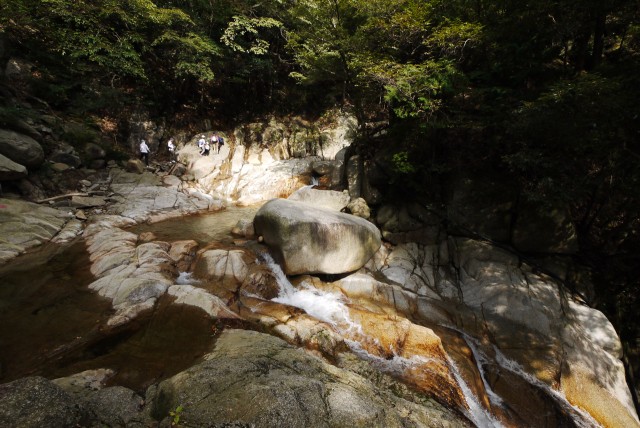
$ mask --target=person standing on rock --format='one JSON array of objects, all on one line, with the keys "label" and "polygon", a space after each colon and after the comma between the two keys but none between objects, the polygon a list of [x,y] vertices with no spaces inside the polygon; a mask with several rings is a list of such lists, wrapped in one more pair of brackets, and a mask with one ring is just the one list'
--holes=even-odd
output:
[{"label": "person standing on rock", "polygon": [[217,153],[220,153],[220,150],[223,145],[224,145],[224,138],[221,136],[217,136]]},{"label": "person standing on rock", "polygon": [[144,139],[142,139],[140,145],[140,159],[145,161],[144,162],[147,167],[149,163],[148,159],[150,150]]},{"label": "person standing on rock", "polygon": [[211,147],[215,150],[216,147],[218,142],[218,136],[214,133],[210,138],[210,147]]},{"label": "person standing on rock", "polygon": [[200,139],[198,141],[198,147],[200,151],[200,155],[204,155],[205,147],[206,144],[205,135],[201,135]]},{"label": "person standing on rock", "polygon": [[175,146],[173,138],[170,138],[167,144],[169,153],[170,161],[171,163],[175,163],[175,152],[176,146]]}]

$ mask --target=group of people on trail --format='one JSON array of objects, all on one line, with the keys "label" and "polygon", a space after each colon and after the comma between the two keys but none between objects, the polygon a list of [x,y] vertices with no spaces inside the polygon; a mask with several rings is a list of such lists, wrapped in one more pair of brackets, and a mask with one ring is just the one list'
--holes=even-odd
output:
[{"label": "group of people on trail", "polygon": [[[197,144],[200,151],[200,155],[204,156],[208,156],[212,146],[219,154],[221,148],[224,144],[224,138],[215,133],[210,137],[208,141],[203,133],[199,139]],[[139,147],[140,159],[144,161],[147,167],[149,164],[149,159],[150,149],[145,140],[142,139]],[[167,142],[167,148],[169,153],[170,163],[176,163],[176,145],[173,138],[170,138]]]},{"label": "group of people on trail", "polygon": [[221,148],[224,143],[224,138],[214,133],[207,141],[205,135],[201,135],[200,139],[198,141],[198,147],[200,151],[200,155],[205,156],[209,156],[211,148],[217,149],[217,153],[219,153]]}]

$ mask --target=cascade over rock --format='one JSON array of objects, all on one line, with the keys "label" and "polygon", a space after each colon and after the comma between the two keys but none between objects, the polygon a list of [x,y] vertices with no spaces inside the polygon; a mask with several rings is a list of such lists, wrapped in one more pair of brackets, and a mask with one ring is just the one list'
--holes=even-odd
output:
[{"label": "cascade over rock", "polygon": [[[555,281],[534,272],[516,256],[492,245],[470,239],[452,238],[440,245],[405,244],[397,246],[390,253],[380,250],[366,267],[378,271],[396,286],[357,275],[346,277],[339,282],[340,289],[351,299],[358,299],[364,295],[395,307],[399,312],[442,325],[453,325],[469,335],[491,342],[494,350],[499,350],[541,381],[539,385],[555,386],[565,394],[568,401],[586,410],[602,425],[620,427],[639,426],[620,359],[621,346],[614,328],[602,313],[561,294]],[[501,378],[505,375],[496,371],[494,381],[496,390],[512,380]],[[508,403],[516,408],[518,403]]]},{"label": "cascade over rock", "polygon": [[381,244],[380,232],[374,225],[363,219],[350,215],[316,207],[304,203],[280,199],[275,199],[266,203],[256,214],[254,221],[256,233],[263,236],[265,243],[276,252],[276,257],[281,259],[285,273],[291,275],[307,273],[337,274],[355,271],[364,265],[378,249]]}]

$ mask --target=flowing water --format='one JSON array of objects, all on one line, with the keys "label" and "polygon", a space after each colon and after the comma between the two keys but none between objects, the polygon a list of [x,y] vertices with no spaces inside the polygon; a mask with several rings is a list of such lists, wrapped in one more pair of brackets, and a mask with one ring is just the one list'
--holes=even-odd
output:
[{"label": "flowing water", "polygon": [[[380,370],[392,375],[401,376],[415,368],[426,367],[429,362],[422,356],[415,356],[407,358],[398,355],[394,352],[392,358],[384,358],[370,353],[362,346],[366,342],[375,342],[375,338],[369,337],[363,333],[361,327],[350,318],[349,314],[348,303],[343,296],[319,290],[304,282],[296,289],[290,282],[280,267],[267,253],[261,256],[276,278],[280,289],[279,296],[271,300],[276,302],[300,308],[312,317],[329,324],[346,337],[354,338],[345,342],[356,355],[370,362]],[[496,428],[501,428],[502,424],[482,406],[472,392],[459,372],[454,361],[449,358],[448,363],[463,393],[468,409],[460,409],[477,427]]]},{"label": "flowing water", "polygon": [[[200,310],[187,306],[170,304],[170,298],[164,296],[153,311],[118,329],[106,329],[106,322],[113,313],[110,300],[102,298],[87,287],[94,279],[89,271],[89,259],[83,241],[67,247],[45,246],[34,252],[14,260],[11,264],[0,269],[0,383],[29,375],[41,375],[49,378],[62,377],[88,369],[111,368],[117,373],[110,383],[129,387],[141,393],[151,384],[168,377],[194,364],[211,348],[222,325],[213,321]],[[517,395],[519,388],[525,387],[541,391],[552,400],[563,415],[568,415],[575,426],[585,427],[598,426],[590,417],[569,404],[564,397],[542,382],[524,372],[522,368],[494,348],[488,357],[475,339],[448,326],[432,326],[440,337],[449,356],[446,362],[464,397],[466,408],[457,409],[478,427],[500,427],[503,420],[511,420],[513,400],[506,400],[504,390],[496,392],[492,388],[485,368],[492,367],[511,374],[510,380],[515,382],[509,394]],[[390,355],[373,355],[366,349],[378,339],[366,335],[360,325],[350,317],[350,301],[341,294],[320,290],[304,281],[295,288],[267,252],[260,256],[276,278],[280,292],[273,302],[302,309],[311,316],[330,325],[343,336],[351,351],[383,372],[402,378],[417,371],[429,369],[430,361],[419,355],[408,358],[397,355],[391,348]],[[213,242],[230,243],[235,240],[229,231],[240,219],[252,219],[258,207],[240,208],[231,207],[222,212],[186,217],[149,225],[139,225],[130,229],[133,233],[153,232],[158,240],[171,241],[193,239],[203,246]],[[183,272],[175,281],[179,284],[196,284],[190,273]],[[229,325],[245,328],[253,328],[245,323],[228,321]],[[467,351],[454,352],[452,342],[457,342],[457,348]]]},{"label": "flowing water", "polygon": [[[467,407],[459,410],[478,427],[497,428],[503,427],[503,421],[509,426],[530,425],[534,419],[526,416],[539,410],[555,415],[541,418],[542,424],[533,426],[575,426],[583,428],[591,428],[600,426],[589,414],[571,405],[563,395],[535,377],[525,372],[523,368],[508,358],[493,346],[491,357],[482,352],[479,342],[464,332],[450,326],[433,326],[437,331],[447,352],[452,351],[451,342],[457,341],[468,350],[468,357],[458,352],[458,357],[466,366],[471,361],[480,385],[473,390],[461,372],[456,362],[451,356],[447,356],[447,363],[464,397]],[[294,287],[277,263],[267,253],[259,256],[272,272],[277,281],[280,292],[272,301],[302,309],[309,315],[332,326],[335,330],[346,338],[345,342],[356,355],[369,362],[379,370],[400,378],[406,378],[406,374],[418,372],[429,365],[424,356],[402,357],[394,353],[391,358],[371,354],[366,349],[365,342],[375,342],[375,338],[367,337],[360,326],[350,318],[349,311],[350,302],[343,295],[317,289],[304,281]],[[506,401],[492,389],[484,367],[497,367],[512,374],[512,385],[506,393],[509,398],[523,394],[523,386],[536,391],[540,391],[551,400],[538,410],[532,403],[527,409],[518,408],[518,404],[512,400]],[[479,395],[486,397],[486,403],[482,404]]]}]

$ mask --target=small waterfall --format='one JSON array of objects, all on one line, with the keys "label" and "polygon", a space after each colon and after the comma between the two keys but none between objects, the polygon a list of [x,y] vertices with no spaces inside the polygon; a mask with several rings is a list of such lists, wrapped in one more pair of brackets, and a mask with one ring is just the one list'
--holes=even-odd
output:
[{"label": "small waterfall", "polygon": [[[260,256],[275,276],[280,290],[279,295],[272,301],[300,308],[311,316],[332,326],[341,334],[348,334],[350,338],[345,337],[345,342],[354,354],[368,361],[382,372],[400,377],[409,370],[418,367],[425,368],[429,362],[427,358],[416,356],[409,358],[400,357],[391,349],[393,357],[389,359],[370,354],[361,344],[368,342],[376,344],[377,340],[364,334],[360,325],[350,319],[347,303],[341,294],[325,292],[303,282],[298,289],[292,285],[280,267],[267,252]],[[572,415],[576,425],[582,428],[601,427],[588,413],[571,405],[563,395],[524,370],[520,365],[509,359],[494,346],[495,354],[495,363],[525,380],[528,383],[545,391],[563,410]],[[467,417],[478,427],[498,428],[503,426],[478,400],[461,375],[454,361],[448,358],[448,364],[455,379],[458,384],[468,406]],[[473,354],[485,390],[492,405],[501,406],[505,405],[501,397],[494,392],[487,381],[483,366],[492,363],[493,359],[488,358],[481,350],[480,343],[474,338],[452,326],[442,326],[460,334]]]},{"label": "small waterfall", "polygon": [[299,289],[295,288],[290,282],[280,267],[273,259],[270,254],[266,253],[261,255],[266,264],[275,276],[280,289],[279,296],[271,300],[272,301],[296,307],[302,309],[311,316],[319,320],[327,323],[335,327],[339,330],[344,329],[349,330],[359,328],[349,317],[349,312],[344,300],[343,296],[333,293],[324,292],[313,287],[305,283],[302,284],[303,288]]},{"label": "small waterfall", "polygon": [[319,184],[319,180],[318,177],[312,175],[311,177],[311,181],[310,186],[317,186]]},{"label": "small waterfall", "polygon": [[479,350],[476,341],[464,332],[454,329],[459,332],[472,352],[475,362],[486,392],[492,405],[504,407],[505,404],[501,397],[494,392],[486,378],[483,366],[489,363],[489,360]]},{"label": "small waterfall", "polygon": [[[545,391],[559,406],[569,414],[573,415],[573,419],[577,426],[585,428],[592,428],[602,426],[587,413],[569,403],[565,396],[534,376],[528,373],[516,362],[508,358],[494,345],[492,345],[495,353],[495,361],[500,367],[513,373],[520,377],[530,384]],[[450,326],[445,327],[460,334],[473,354],[479,372],[487,394],[492,404],[503,406],[504,402],[498,395],[494,393],[486,379],[483,365],[487,364],[490,360],[485,354],[480,351],[480,343],[474,338],[454,327]]]},{"label": "small waterfall", "polygon": [[459,371],[456,365],[452,359],[448,357],[448,362],[451,368],[455,378],[463,393],[469,409],[467,416],[477,427],[488,428],[500,428],[504,426],[490,414],[480,403],[476,398],[469,387],[464,380]]},{"label": "small waterfall", "polygon": [[[377,339],[364,335],[360,326],[350,319],[348,308],[342,296],[332,293],[323,292],[306,283],[302,283],[303,289],[296,289],[290,282],[280,267],[268,253],[261,256],[274,275],[280,288],[279,296],[271,300],[276,302],[300,308],[313,317],[334,326],[341,333],[350,333],[352,338],[355,336],[355,340],[345,338],[345,342],[354,354],[371,363],[382,372],[396,376],[401,376],[411,368],[419,367],[424,370],[428,365],[431,359],[420,356],[415,356],[408,358],[399,356],[391,349],[394,358],[389,359],[371,354],[363,348],[362,343],[366,341],[377,343]],[[463,394],[468,407],[467,417],[479,427],[496,428],[503,427],[478,401],[460,374],[454,362],[449,358],[448,363]]]}]

